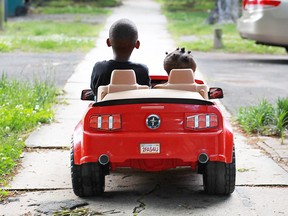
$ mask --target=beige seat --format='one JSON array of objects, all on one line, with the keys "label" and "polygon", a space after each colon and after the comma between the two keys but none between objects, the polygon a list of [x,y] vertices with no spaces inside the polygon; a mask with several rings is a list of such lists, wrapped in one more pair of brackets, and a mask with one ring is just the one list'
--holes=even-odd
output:
[{"label": "beige seat", "polygon": [[159,84],[155,86],[154,87],[154,88],[169,89],[183,90],[188,91],[199,92],[204,99],[208,99],[208,89],[207,85],[203,84],[197,84],[195,81],[194,76],[194,72],[190,69],[172,69],[170,72],[168,79],[168,82],[164,84]]},{"label": "beige seat", "polygon": [[147,89],[150,87],[149,86],[137,84],[136,80],[136,76],[134,70],[128,69],[124,69],[126,70],[113,70],[111,75],[110,84],[105,86],[99,86],[98,89],[97,101],[99,102],[100,101],[104,98],[106,94],[115,92],[131,90],[138,89]]}]

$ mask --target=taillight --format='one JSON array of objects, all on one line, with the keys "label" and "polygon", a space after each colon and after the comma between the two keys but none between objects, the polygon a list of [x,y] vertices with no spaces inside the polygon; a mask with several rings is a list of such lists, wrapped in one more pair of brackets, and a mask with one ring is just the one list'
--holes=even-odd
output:
[{"label": "taillight", "polygon": [[186,128],[191,129],[203,129],[216,128],[218,125],[218,118],[216,114],[200,114],[196,115],[191,115],[186,116]]},{"label": "taillight", "polygon": [[91,116],[90,119],[90,127],[93,128],[101,130],[114,130],[121,129],[121,115],[119,114],[114,114],[112,115],[99,115]]},{"label": "taillight", "polygon": [[261,8],[272,7],[276,7],[280,5],[281,4],[281,0],[243,0],[243,8],[248,10],[250,9]]}]

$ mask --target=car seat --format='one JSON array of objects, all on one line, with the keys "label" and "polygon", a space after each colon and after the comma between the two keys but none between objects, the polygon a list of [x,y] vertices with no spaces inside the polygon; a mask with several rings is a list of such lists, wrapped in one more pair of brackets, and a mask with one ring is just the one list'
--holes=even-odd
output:
[{"label": "car seat", "polygon": [[111,93],[122,91],[132,90],[137,89],[147,89],[150,87],[146,85],[141,85],[137,84],[136,77],[134,70],[130,69],[120,70],[116,69],[118,70],[113,70],[111,75],[110,84],[105,86],[99,86],[98,89],[97,98],[97,102],[101,101],[105,96],[106,94]]},{"label": "car seat", "polygon": [[202,97],[207,100],[208,98],[208,89],[207,85],[203,84],[198,84],[195,82],[194,73],[192,69],[172,69],[170,72],[168,79],[168,82],[164,84],[159,84],[154,86],[155,89],[170,89],[183,90],[188,91],[199,92]]}]

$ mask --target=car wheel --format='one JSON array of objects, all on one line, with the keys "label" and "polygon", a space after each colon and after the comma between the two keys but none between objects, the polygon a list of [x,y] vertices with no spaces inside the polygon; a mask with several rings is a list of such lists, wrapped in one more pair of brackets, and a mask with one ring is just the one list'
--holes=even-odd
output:
[{"label": "car wheel", "polygon": [[71,155],[71,171],[72,187],[75,194],[76,195],[80,197],[95,196],[97,196],[103,194],[105,186],[105,177],[102,166],[97,162],[93,163],[88,163],[80,165],[78,165],[74,164],[74,153],[73,142],[72,140],[71,152],[70,157]]},{"label": "car wheel", "polygon": [[288,47],[285,47],[285,49],[288,55]]},{"label": "car wheel", "polygon": [[232,163],[228,164],[221,162],[208,162],[205,167],[204,170],[203,175],[203,179],[204,191],[209,194],[218,195],[228,195],[232,193],[234,191],[235,187],[236,170],[235,161],[235,151],[233,147],[233,156]]}]

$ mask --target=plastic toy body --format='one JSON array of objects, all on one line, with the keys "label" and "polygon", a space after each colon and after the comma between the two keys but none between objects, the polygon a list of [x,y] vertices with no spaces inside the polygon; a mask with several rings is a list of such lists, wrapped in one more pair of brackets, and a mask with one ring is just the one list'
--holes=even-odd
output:
[{"label": "plastic toy body", "polygon": [[90,104],[83,118],[76,127],[73,135],[71,151],[71,160],[72,182],[74,193],[79,196],[91,196],[98,195],[104,192],[105,182],[105,176],[118,168],[126,167],[148,171],[158,171],[181,167],[191,167],[191,171],[195,171],[203,175],[204,190],[210,194],[229,194],[234,191],[235,183],[235,156],[232,130],[230,124],[226,122],[217,106],[209,100],[204,100],[198,92],[169,89],[139,89],[116,92],[107,94],[102,101]]}]

